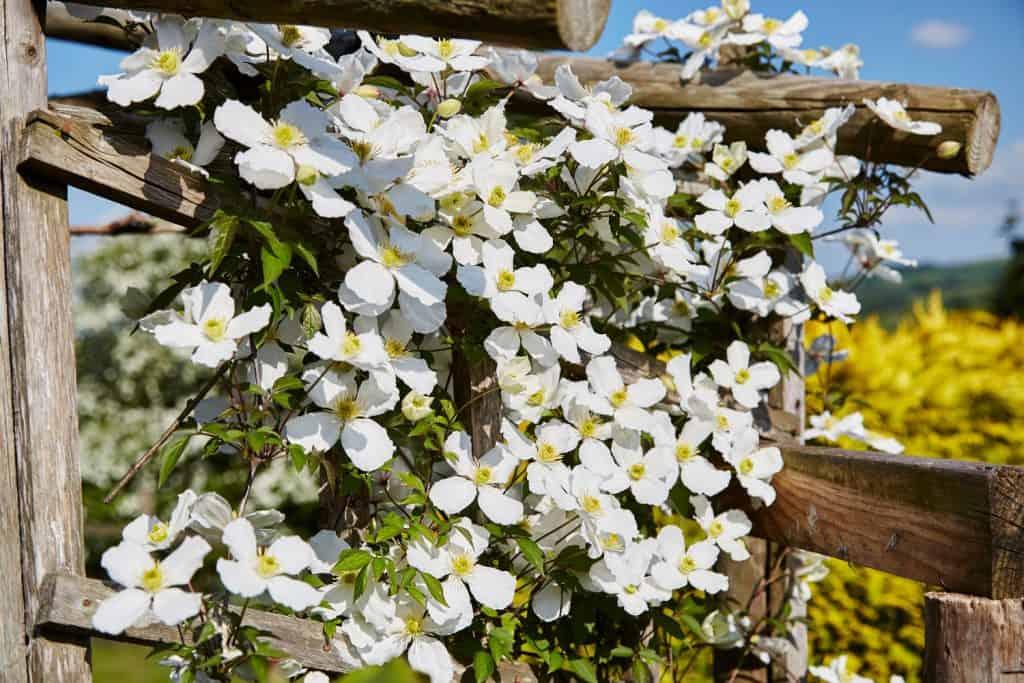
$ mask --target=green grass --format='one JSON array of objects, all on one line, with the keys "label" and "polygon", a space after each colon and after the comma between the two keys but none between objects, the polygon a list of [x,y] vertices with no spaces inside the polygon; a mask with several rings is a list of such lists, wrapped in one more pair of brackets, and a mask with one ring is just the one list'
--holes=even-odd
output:
[{"label": "green grass", "polygon": [[169,669],[158,665],[158,657],[147,659],[150,648],[142,646],[94,638],[92,642],[92,657],[93,679],[96,683],[164,683],[168,680]]}]

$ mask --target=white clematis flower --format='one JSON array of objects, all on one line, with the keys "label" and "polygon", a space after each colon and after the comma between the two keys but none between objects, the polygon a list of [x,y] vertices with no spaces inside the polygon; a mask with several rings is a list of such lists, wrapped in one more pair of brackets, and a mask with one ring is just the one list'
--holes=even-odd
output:
[{"label": "white clematis flower", "polygon": [[394,455],[395,446],[384,428],[372,418],[391,410],[397,402],[397,392],[384,391],[373,376],[358,385],[353,372],[343,374],[314,367],[304,372],[303,379],[307,382],[309,396],[315,405],[322,409],[292,418],[285,424],[284,435],[287,441],[301,445],[306,451],[324,452],[340,440],[343,449],[355,466],[363,471],[369,472],[378,469]]},{"label": "white clematis flower", "polygon": [[775,364],[765,360],[750,366],[750,349],[744,342],[737,340],[731,343],[727,349],[727,362],[719,359],[712,362],[709,369],[716,383],[721,387],[730,389],[737,402],[747,408],[755,408],[760,402],[760,392],[777,384],[782,378]]},{"label": "white clematis flower", "polygon": [[809,670],[811,674],[821,679],[826,683],[873,683],[872,679],[858,675],[848,670],[847,655],[842,655],[830,661],[832,662],[827,666],[810,666]]},{"label": "white clematis flower", "polygon": [[416,392],[422,395],[429,395],[437,384],[437,373],[429,367],[425,359],[415,355],[409,347],[415,330],[400,310],[393,309],[379,319],[361,315],[355,322],[355,329],[361,335],[372,334],[382,339],[385,353],[384,371],[398,378]]},{"label": "white clematis flower", "polygon": [[272,308],[269,304],[264,304],[239,315],[235,315],[235,303],[228,286],[222,283],[204,282],[184,290],[181,295],[184,305],[184,314],[173,314],[170,322],[154,326],[153,333],[159,343],[172,348],[193,349],[192,362],[209,367],[214,367],[234,356],[242,339],[266,327],[269,322]]},{"label": "white clematis flower", "polygon": [[772,129],[766,133],[766,145],[769,153],[749,152],[749,163],[752,168],[762,174],[782,174],[786,181],[801,185],[807,185],[817,180],[818,174],[831,164],[834,158],[833,151],[823,145],[817,145],[800,149],[796,141],[786,132]]},{"label": "white clematis flower", "polygon": [[729,145],[717,144],[713,147],[712,163],[706,164],[704,170],[708,176],[724,183],[748,161],[747,143],[740,141]]},{"label": "white clematis flower", "polygon": [[853,293],[832,289],[828,284],[824,270],[821,265],[812,262],[807,264],[800,276],[800,281],[808,297],[826,314],[847,323],[852,322],[852,316],[860,312],[861,304]]},{"label": "white clematis flower", "polygon": [[525,90],[538,99],[548,100],[559,94],[558,88],[554,86],[545,86],[540,76],[535,73],[539,62],[536,53],[526,50],[489,47],[484,50],[489,61],[488,69],[499,81]]},{"label": "white clematis flower", "polygon": [[147,552],[167,549],[176,541],[178,536],[189,524],[192,507],[198,497],[192,490],[188,490],[178,495],[175,508],[168,523],[163,522],[155,516],[144,514],[137,517],[125,527],[122,533],[122,538],[126,541],[134,543]]},{"label": "white clematis flower", "polygon": [[728,588],[728,577],[710,570],[718,559],[719,551],[713,542],[701,541],[687,546],[681,528],[669,524],[660,530],[657,539],[658,554],[661,559],[653,564],[651,573],[657,583],[667,590],[673,591],[689,585],[711,594],[717,593]]},{"label": "white clematis flower", "polygon": [[324,327],[324,332],[317,332],[307,342],[307,349],[323,360],[342,362],[370,372],[379,369],[386,364],[388,356],[382,339],[375,329],[364,331],[349,329],[341,308],[333,302],[327,302],[321,308],[321,317]]},{"label": "white clematis flower", "polygon": [[463,517],[455,524],[460,529],[453,529],[445,546],[436,548],[422,542],[412,544],[408,551],[407,558],[411,566],[444,581],[446,591],[450,590],[456,595],[466,593],[466,588],[480,604],[495,610],[503,610],[511,604],[515,589],[515,577],[510,573],[480,564],[479,557],[488,548],[490,533],[484,528]]},{"label": "white clematis flower", "polygon": [[224,527],[223,541],[234,559],[220,558],[217,563],[217,571],[224,586],[231,592],[246,598],[255,598],[267,592],[274,601],[296,611],[308,609],[320,602],[320,592],[307,583],[290,577],[307,569],[315,557],[309,545],[296,536],[289,536],[278,539],[266,548],[259,548],[252,523],[241,517]]},{"label": "white clematis flower", "polygon": [[512,162],[481,157],[476,159],[471,166],[471,174],[473,187],[483,205],[482,212],[485,223],[501,236],[513,230],[514,226],[512,214],[525,214],[531,212],[537,201],[536,195],[532,192],[514,189],[518,180],[518,170]]},{"label": "white clematis flower", "polygon": [[156,48],[143,47],[121,61],[122,74],[99,77],[98,84],[107,86],[107,96],[110,101],[124,107],[147,100],[156,95],[155,106],[166,109],[195,105],[201,101],[205,91],[204,84],[197,74],[204,72],[224,52],[223,38],[215,21],[203,21],[197,33],[191,25],[179,18],[167,17],[154,22],[156,33]]},{"label": "white clematis flower", "polygon": [[702,163],[703,154],[721,141],[725,130],[724,126],[716,122],[707,121],[703,113],[693,111],[680,123],[674,133],[660,127],[654,128],[654,148],[657,154],[666,161],[671,168],[679,167],[685,162]]},{"label": "white clematis flower", "polygon": [[676,436],[670,420],[664,420],[663,428],[654,431],[655,447],[651,452],[659,452],[661,457],[674,459],[679,469],[679,480],[688,490],[705,495],[715,495],[725,489],[731,478],[729,471],[717,469],[707,458],[700,454],[700,447],[714,431],[714,426],[709,422],[697,419],[689,419]]},{"label": "white clematis flower", "polygon": [[509,324],[494,328],[484,342],[484,348],[493,359],[505,361],[514,358],[522,346],[532,358],[545,367],[549,367],[555,363],[558,357],[550,341],[533,330],[545,323],[544,311],[538,296],[529,297],[519,292],[501,292],[491,299],[491,308],[495,315],[502,321]]},{"label": "white clematis flower", "polygon": [[730,197],[718,189],[708,189],[698,197],[698,203],[710,209],[695,216],[695,226],[702,232],[712,235],[720,235],[733,225],[749,232],[756,232],[766,230],[771,227],[771,221],[764,203],[764,188],[758,182],[749,182],[740,188]]},{"label": "white clematis flower", "polygon": [[751,532],[752,526],[750,519],[742,510],[731,510],[715,515],[714,511],[709,500],[704,495],[690,496],[690,502],[694,509],[694,518],[707,535],[709,540],[713,542],[733,560],[738,562],[747,560],[750,556],[745,544],[742,539]]},{"label": "white clematis flower", "polygon": [[802,41],[802,32],[808,27],[808,20],[804,12],[798,10],[785,21],[765,16],[761,14],[750,14],[743,18],[742,26],[744,31],[749,35],[756,38],[757,42],[768,42],[774,49],[793,48],[799,46]]},{"label": "white clematis flower", "polygon": [[727,461],[734,467],[738,480],[751,497],[759,499],[769,506],[774,502],[776,493],[770,482],[773,475],[781,470],[783,462],[779,449],[775,447],[758,448],[760,437],[756,430],[747,428],[734,435],[732,448],[725,456]]},{"label": "white clematis flower", "polygon": [[304,100],[296,100],[283,108],[275,121],[269,122],[251,107],[236,100],[229,100],[215,110],[214,121],[222,135],[248,148],[237,153],[234,159],[242,178],[262,190],[278,189],[295,182],[305,197],[311,202],[316,213],[326,218],[344,217],[353,209],[354,205],[341,197],[326,179],[351,170],[359,162],[354,154],[344,143],[326,133],[330,120],[328,114]]},{"label": "white clematis flower", "polygon": [[572,142],[568,149],[572,157],[581,164],[589,168],[599,168],[610,162],[621,160],[627,152],[634,151],[642,153],[651,148],[653,142],[652,115],[650,111],[633,106],[621,112],[610,110],[604,103],[591,103],[586,109],[585,126],[593,136],[590,140]]},{"label": "white clematis flower", "polygon": [[863,102],[875,115],[892,128],[918,135],[936,135],[942,132],[941,124],[925,121],[916,121],[910,118],[903,103],[883,97],[873,101],[866,98]]},{"label": "white clematis flower", "polygon": [[454,71],[477,71],[486,68],[489,62],[487,58],[473,54],[480,45],[481,41],[458,39],[434,39],[416,35],[402,35],[399,39],[402,44],[421,54],[410,58],[406,64],[411,70],[437,73],[450,69]]},{"label": "white clematis flower", "polygon": [[198,614],[202,600],[202,595],[187,592],[177,587],[188,584],[194,574],[202,565],[204,557],[212,549],[205,540],[191,536],[162,561],[154,560],[146,550],[129,540],[107,550],[102,556],[101,564],[112,579],[126,588],[101,602],[92,618],[93,626],[103,633],[117,634],[134,625],[148,621],[151,615],[164,624],[174,626]]},{"label": "white clematis flower", "polygon": [[654,506],[661,505],[667,500],[669,492],[677,477],[677,466],[672,454],[662,449],[652,449],[645,454],[642,447],[640,432],[620,429],[614,436],[610,451],[602,442],[589,441],[580,451],[580,463],[602,478],[601,488],[610,493],[619,493],[628,489],[639,503]]},{"label": "white clematis flower", "polygon": [[396,295],[403,314],[416,332],[429,333],[434,331],[444,322],[447,285],[438,278],[450,269],[450,257],[442,253],[432,242],[392,221],[385,223],[375,215],[369,216],[358,210],[347,217],[346,222],[354,248],[363,261],[347,271],[344,283],[339,288],[339,298],[346,309],[362,315],[377,316],[392,308]]},{"label": "white clematis flower", "polygon": [[649,572],[654,555],[654,539],[630,546],[621,553],[606,553],[602,560],[593,565],[589,572],[589,578],[604,592],[615,596],[619,605],[629,614],[637,616],[647,611],[650,605],[664,602],[671,598],[671,591],[655,582]]},{"label": "white clematis flower", "polygon": [[225,140],[217,131],[212,121],[207,121],[202,125],[198,140],[194,146],[184,134],[184,124],[180,119],[160,118],[149,123],[146,128],[146,136],[152,146],[153,153],[186,168],[192,172],[205,177],[209,177],[208,172],[203,168],[214,160],[223,146]]},{"label": "white clematis flower", "polygon": [[586,319],[583,309],[588,293],[586,288],[573,282],[566,282],[556,297],[548,299],[544,302],[544,312],[546,320],[551,326],[550,332],[551,344],[561,357],[571,363],[581,363],[580,349],[593,356],[605,353],[611,346],[610,339],[605,335],[595,332]]},{"label": "white clematis flower", "polygon": [[658,379],[640,379],[627,387],[616,366],[614,358],[607,356],[601,356],[590,361],[585,370],[595,398],[591,403],[591,410],[604,415],[613,415],[616,423],[623,428],[644,431],[649,428],[651,417],[649,409],[663,399],[666,392],[665,385]]},{"label": "white clematis flower", "polygon": [[518,523],[523,518],[523,504],[503,491],[518,462],[517,458],[505,447],[499,444],[478,460],[472,457],[472,445],[468,434],[460,431],[450,434],[444,445],[444,455],[455,471],[456,475],[436,482],[430,490],[430,500],[446,514],[453,515],[463,510],[475,500],[486,517],[497,524],[510,525]]},{"label": "white clematis flower", "polygon": [[456,278],[469,294],[490,299],[502,292],[517,291],[531,296],[548,292],[553,284],[553,279],[546,266],[540,264],[536,266],[515,268],[513,263],[515,252],[504,240],[496,239],[484,243],[482,250],[482,266],[459,266]]}]

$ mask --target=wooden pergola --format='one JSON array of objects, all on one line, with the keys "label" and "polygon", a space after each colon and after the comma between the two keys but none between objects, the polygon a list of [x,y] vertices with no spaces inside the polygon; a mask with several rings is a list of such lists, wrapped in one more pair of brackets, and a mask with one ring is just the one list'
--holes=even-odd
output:
[{"label": "wooden pergola", "polygon": [[[0,190],[2,194],[0,258],[0,563],[0,682],[87,681],[92,611],[112,589],[84,576],[82,508],[77,438],[74,342],[66,187],[74,186],[186,228],[210,218],[221,202],[216,186],[151,153],[141,128],[129,116],[84,102],[47,102],[45,34],[114,46],[124,44],[110,27],[73,23],[58,15],[48,26],[45,4],[28,0],[2,0],[0,64]],[[812,550],[943,588],[926,596],[926,681],[986,682],[1024,679],[1024,469],[803,446],[797,440],[803,424],[803,387],[792,375],[772,395],[766,436],[780,445],[786,466],[773,482],[779,497],[773,506],[749,511],[761,542],[752,548],[756,561],[727,567],[738,595],[761,580],[777,544]],[[757,148],[770,127],[788,128],[833,106],[852,102],[858,112],[840,134],[839,151],[874,160],[915,166],[945,139],[962,143],[962,152],[950,160],[929,159],[924,168],[974,176],[991,163],[999,128],[998,104],[990,92],[790,76],[765,77],[724,69],[683,88],[675,66],[643,64],[620,66],[596,59],[545,55],[540,71],[546,78],[567,59],[585,82],[619,75],[634,87],[634,103],[653,109],[659,122],[670,124],[694,110],[727,124],[730,136]],[[92,4],[238,19],[367,28],[381,31],[464,36],[533,48],[585,49],[597,41],[611,0],[321,0],[233,3],[222,0],[89,0]],[[272,632],[275,640],[304,665],[327,671],[341,670],[316,622],[250,610],[245,621]],[[944,133],[935,141],[872,127],[860,100],[884,96],[907,100],[909,114],[941,122]],[[793,680],[806,672],[806,653],[798,638],[787,661],[771,670],[751,664],[744,680]],[[487,399],[473,403],[469,419],[477,446],[494,439],[497,408]],[[661,376],[659,362],[624,349],[614,350],[625,375]],[[127,631],[122,639],[145,644],[178,639],[176,629],[156,625]],[[493,380],[486,366],[460,371],[458,394],[472,396]],[[789,596],[773,587],[762,592],[752,609],[765,610]],[[802,352],[799,329],[781,330],[797,358]],[[520,669],[512,673],[521,681],[533,680]]]}]

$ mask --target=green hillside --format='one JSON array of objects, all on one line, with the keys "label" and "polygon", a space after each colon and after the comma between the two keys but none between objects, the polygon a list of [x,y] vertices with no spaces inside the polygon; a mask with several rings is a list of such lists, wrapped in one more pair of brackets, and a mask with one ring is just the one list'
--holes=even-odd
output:
[{"label": "green hillside", "polygon": [[858,287],[856,293],[862,304],[863,314],[877,314],[887,326],[895,325],[903,313],[909,310],[914,300],[921,299],[934,290],[940,290],[947,309],[980,308],[989,308],[992,291],[1001,278],[1008,263],[1006,259],[989,260],[948,266],[924,265],[917,268],[903,270],[903,283],[890,283],[877,278],[871,278]]}]

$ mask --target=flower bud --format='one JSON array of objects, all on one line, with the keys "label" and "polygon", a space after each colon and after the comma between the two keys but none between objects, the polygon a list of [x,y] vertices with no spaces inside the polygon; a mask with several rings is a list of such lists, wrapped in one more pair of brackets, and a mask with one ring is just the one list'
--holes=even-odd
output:
[{"label": "flower bud", "polygon": [[374,86],[363,84],[354,89],[353,93],[361,97],[368,99],[377,99],[380,95],[380,89]]},{"label": "flower bud", "polygon": [[303,164],[299,166],[296,172],[296,180],[299,184],[307,186],[313,185],[319,178],[319,172],[312,166]]},{"label": "flower bud", "polygon": [[940,159],[947,160],[955,158],[960,152],[962,148],[962,144],[960,142],[952,140],[947,140],[940,144],[937,149],[937,155]]},{"label": "flower bud", "polygon": [[403,43],[399,41],[397,47],[399,53],[404,57],[409,58],[417,56],[417,51]]},{"label": "flower bud", "polygon": [[414,422],[421,420],[430,415],[433,411],[430,406],[433,399],[411,390],[403,399],[401,404],[403,416],[409,421]]},{"label": "flower bud", "polygon": [[461,103],[459,100],[450,98],[439,103],[437,107],[437,114],[443,118],[449,118],[457,114],[461,109]]}]

